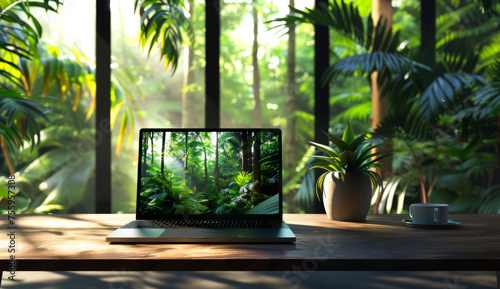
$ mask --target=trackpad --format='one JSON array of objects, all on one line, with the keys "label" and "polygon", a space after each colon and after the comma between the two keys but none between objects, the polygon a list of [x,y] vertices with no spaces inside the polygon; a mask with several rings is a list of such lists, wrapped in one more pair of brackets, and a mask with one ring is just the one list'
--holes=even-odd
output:
[{"label": "trackpad", "polygon": [[159,237],[168,238],[178,238],[199,239],[220,238],[237,237],[237,230],[231,229],[220,229],[216,230],[212,229],[168,229]]}]

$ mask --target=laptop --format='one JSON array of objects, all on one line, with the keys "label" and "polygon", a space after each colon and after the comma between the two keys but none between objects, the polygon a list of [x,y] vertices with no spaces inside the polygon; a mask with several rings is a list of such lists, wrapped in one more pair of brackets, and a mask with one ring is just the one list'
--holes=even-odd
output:
[{"label": "laptop", "polygon": [[296,237],[282,218],[282,137],[280,129],[141,129],[139,135],[139,147],[136,219],[111,233],[106,238],[106,242],[117,243],[290,243],[296,241]]}]

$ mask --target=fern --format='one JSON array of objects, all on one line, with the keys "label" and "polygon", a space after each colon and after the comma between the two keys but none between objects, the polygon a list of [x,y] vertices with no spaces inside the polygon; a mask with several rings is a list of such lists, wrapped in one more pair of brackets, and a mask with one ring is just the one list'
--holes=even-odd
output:
[{"label": "fern", "polygon": [[240,174],[234,177],[233,180],[241,187],[252,181],[253,177],[253,173],[249,173],[242,171],[244,172],[240,172]]}]

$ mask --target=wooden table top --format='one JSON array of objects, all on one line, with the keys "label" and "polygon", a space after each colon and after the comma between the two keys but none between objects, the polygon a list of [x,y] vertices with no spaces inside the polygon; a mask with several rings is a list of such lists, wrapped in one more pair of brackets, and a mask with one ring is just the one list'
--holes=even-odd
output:
[{"label": "wooden table top", "polygon": [[61,215],[17,215],[15,221],[16,229],[9,229],[6,214],[0,217],[2,243],[6,244],[13,234],[15,239],[15,253],[8,252],[7,244],[0,250],[0,270],[7,271],[9,258],[15,256],[17,271],[93,271],[108,270],[213,271],[220,270],[277,271],[300,270],[306,271],[325,270],[370,270],[374,271],[389,270],[477,270],[500,271],[500,215],[451,215],[450,219],[458,219],[463,223],[452,229],[421,229],[408,227],[401,222],[408,215],[369,215],[364,223],[341,222],[328,220],[325,214],[285,214],[284,219],[297,236],[295,244],[110,244],[105,241],[106,235],[135,218],[135,214],[83,214]]}]

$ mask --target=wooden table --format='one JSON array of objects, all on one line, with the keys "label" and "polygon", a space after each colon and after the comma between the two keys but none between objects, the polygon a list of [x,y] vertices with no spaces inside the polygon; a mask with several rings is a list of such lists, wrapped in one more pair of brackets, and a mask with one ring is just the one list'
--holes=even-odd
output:
[{"label": "wooden table", "polygon": [[15,256],[16,271],[96,271],[107,270],[148,271],[284,271],[292,278],[304,273],[319,270],[392,271],[493,271],[500,271],[500,215],[451,215],[451,219],[461,220],[463,224],[451,229],[420,229],[407,227],[402,221],[408,215],[369,215],[365,223],[353,223],[328,220],[324,214],[312,214],[304,215],[288,214],[283,217],[297,236],[295,244],[108,244],[104,237],[114,230],[135,218],[134,214],[74,214],[70,215],[17,215],[13,229],[9,228],[6,215],[1,215],[2,244],[7,244],[14,235],[15,251],[10,253],[6,247],[0,251],[0,270],[9,275],[9,259]]}]

